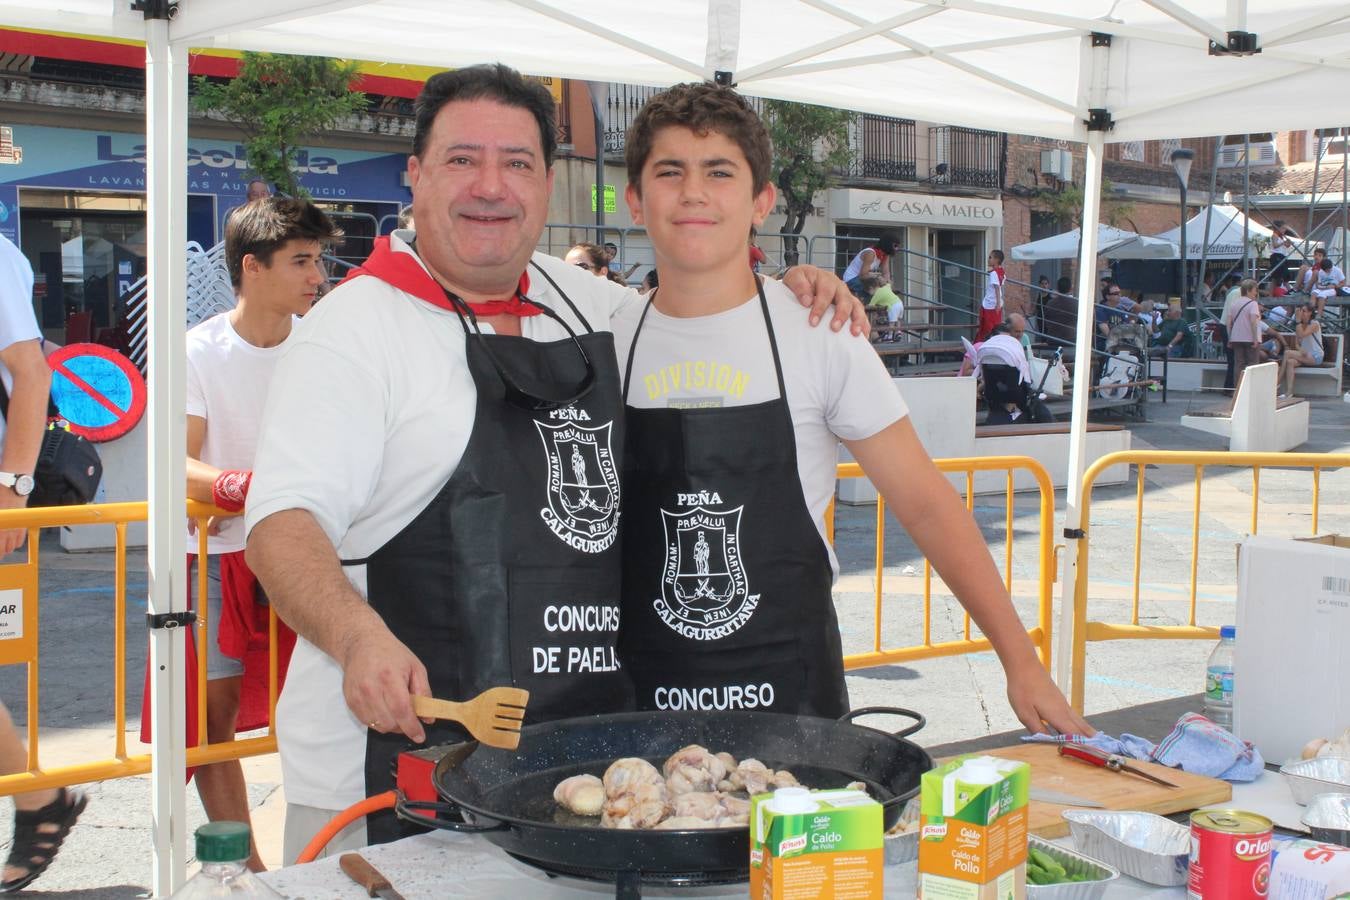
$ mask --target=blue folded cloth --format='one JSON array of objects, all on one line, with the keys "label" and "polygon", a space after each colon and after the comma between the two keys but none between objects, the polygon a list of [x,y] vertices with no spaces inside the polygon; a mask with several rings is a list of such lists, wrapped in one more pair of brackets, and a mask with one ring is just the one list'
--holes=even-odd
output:
[{"label": "blue folded cloth", "polygon": [[1139,760],[1154,762],[1188,772],[1235,782],[1254,781],[1264,770],[1264,761],[1259,751],[1249,742],[1241,740],[1223,728],[1199,714],[1189,713],[1180,717],[1168,735],[1157,745],[1144,738],[1126,733],[1117,738],[1100,732],[1090,738],[1079,735],[1029,735],[1022,739],[1031,742],[1056,743],[1071,742],[1090,746],[1101,751]]}]

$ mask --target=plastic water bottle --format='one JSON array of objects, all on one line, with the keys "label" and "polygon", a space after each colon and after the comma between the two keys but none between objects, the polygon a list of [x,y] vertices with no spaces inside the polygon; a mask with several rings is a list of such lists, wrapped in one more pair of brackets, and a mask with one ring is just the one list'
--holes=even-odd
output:
[{"label": "plastic water bottle", "polygon": [[1204,699],[1204,713],[1207,718],[1226,729],[1232,731],[1232,719],[1234,680],[1233,664],[1236,626],[1223,626],[1220,631],[1221,639],[1212,652],[1207,662]]},{"label": "plastic water bottle", "polygon": [[246,863],[250,855],[250,827],[243,822],[219,821],[199,827],[196,832],[196,854],[202,869],[171,896],[171,900],[205,900],[209,898],[226,898],[258,900],[281,900],[281,896],[246,868]]}]

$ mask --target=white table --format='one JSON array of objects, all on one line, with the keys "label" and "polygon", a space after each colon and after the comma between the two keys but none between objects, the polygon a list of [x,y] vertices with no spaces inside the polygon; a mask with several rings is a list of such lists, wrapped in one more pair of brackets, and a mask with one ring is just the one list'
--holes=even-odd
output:
[{"label": "white table", "polygon": [[[489,900],[512,898],[535,900],[596,900],[614,897],[614,887],[569,879],[551,878],[536,869],[512,859],[483,838],[441,831],[361,850],[407,900],[440,900],[447,897]],[[314,900],[358,900],[366,894],[340,871],[335,857],[267,873],[263,879],[286,897]],[[1301,813],[1278,773],[1268,772],[1252,784],[1234,786],[1233,807],[1259,812],[1274,819],[1277,825],[1298,830]],[[674,897],[690,900],[745,900],[748,888],[743,884],[712,888],[665,890],[644,887],[643,897]],[[1184,898],[1185,887],[1159,888],[1123,876],[1104,893],[1108,900],[1131,898]],[[886,868],[885,897],[906,900],[915,897],[916,864]],[[1068,837],[1059,841],[1070,846]]]}]

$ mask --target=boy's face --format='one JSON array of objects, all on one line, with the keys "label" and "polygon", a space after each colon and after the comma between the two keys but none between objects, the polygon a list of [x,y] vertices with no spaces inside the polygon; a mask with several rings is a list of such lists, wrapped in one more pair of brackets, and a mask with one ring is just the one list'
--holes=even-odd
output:
[{"label": "boy's face", "polygon": [[252,254],[245,255],[242,264],[241,292],[248,302],[282,313],[302,315],[310,309],[317,295],[317,290],[326,277],[320,261],[322,246],[317,240],[290,239],[276,250],[269,263],[264,263]]},{"label": "boy's face", "polygon": [[626,199],[635,224],[646,226],[664,279],[667,270],[706,271],[734,265],[749,271],[744,259],[751,226],[759,227],[772,209],[777,194],[771,183],[755,194],[750,166],[742,150],[733,140],[715,131],[701,137],[688,128],[673,126],[658,130],[640,176],[640,193],[632,183],[626,188]]}]

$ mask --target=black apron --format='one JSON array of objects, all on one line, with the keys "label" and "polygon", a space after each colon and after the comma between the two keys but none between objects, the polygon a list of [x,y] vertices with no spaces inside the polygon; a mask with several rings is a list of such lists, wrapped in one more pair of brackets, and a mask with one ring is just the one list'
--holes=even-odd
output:
[{"label": "black apron", "polygon": [[[835,717],[850,710],[843,674],[841,641],[831,594],[832,573],[827,551],[807,509],[798,474],[794,430],[767,302],[761,285],[758,294],[779,387],[778,399],[743,407],[625,409],[628,432],[625,460],[623,606],[619,658],[636,684],[639,709],[747,709]],[[624,380],[626,401],[636,346],[651,303],[649,299],[629,349]]]},{"label": "black apron", "polygon": [[[465,358],[477,392],[474,425],[459,465],[431,502],[404,529],[367,559],[343,563],[367,565],[367,599],[389,628],[425,664],[434,697],[463,701],[492,686],[513,685],[530,690],[525,724],[586,714],[632,710],[632,684],[619,668],[615,646],[619,621],[619,468],[624,441],[617,363],[611,333],[596,333],[554,281],[539,270],[586,327],[586,334],[576,336],[560,317],[541,306],[573,336],[553,343],[481,332],[468,308],[451,295],[466,334]],[[391,789],[397,754],[413,747],[404,735],[367,731],[366,772],[367,796]],[[418,831],[387,812],[367,818],[369,842],[386,842]],[[471,739],[459,724],[439,721],[427,727],[427,745]]]}]

